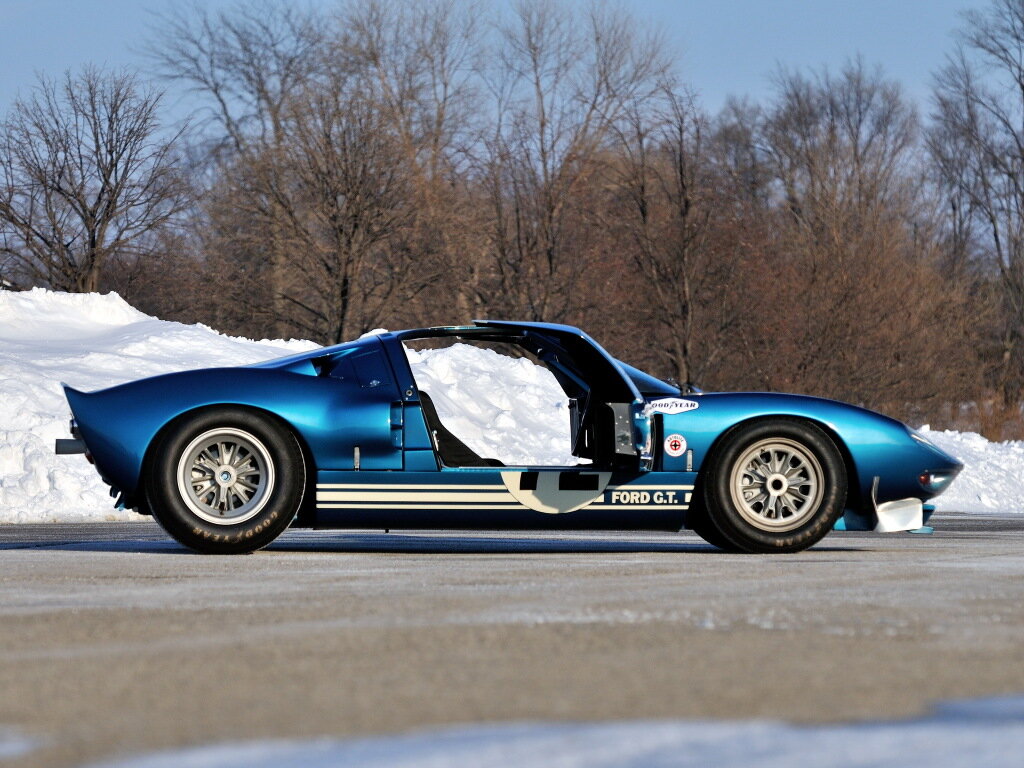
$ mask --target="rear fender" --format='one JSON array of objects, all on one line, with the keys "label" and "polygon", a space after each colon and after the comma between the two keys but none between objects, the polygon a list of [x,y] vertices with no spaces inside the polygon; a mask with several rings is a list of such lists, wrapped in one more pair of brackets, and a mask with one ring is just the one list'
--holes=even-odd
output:
[{"label": "rear fender", "polygon": [[237,406],[274,414],[296,434],[314,460],[310,464],[321,469],[353,469],[354,447],[360,447],[362,467],[369,469],[401,469],[402,463],[401,449],[391,443],[390,406],[397,393],[384,384],[373,388],[329,377],[297,374],[282,369],[232,368],[183,372],[154,377],[87,394],[67,387],[66,395],[85,442],[104,481],[122,491],[126,500],[136,500],[146,456],[157,435],[171,422],[189,413],[215,406]]}]

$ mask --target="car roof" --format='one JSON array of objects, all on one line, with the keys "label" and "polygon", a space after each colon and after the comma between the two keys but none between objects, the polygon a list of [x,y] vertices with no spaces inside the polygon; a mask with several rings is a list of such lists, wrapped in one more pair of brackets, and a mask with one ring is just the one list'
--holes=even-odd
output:
[{"label": "car roof", "polygon": [[544,331],[577,336],[587,336],[582,330],[576,327],[562,324],[540,322],[475,319],[471,325],[435,326],[412,329],[397,330],[392,333],[398,337],[440,335],[455,335],[460,332],[479,331],[485,329],[492,329],[512,333],[518,330]]},{"label": "car roof", "polygon": [[475,319],[474,322],[477,326],[506,328],[511,329],[520,328],[538,330],[556,331],[562,333],[569,333],[575,335],[584,335],[583,331],[577,327],[561,324],[539,322],[492,320],[487,320]]}]

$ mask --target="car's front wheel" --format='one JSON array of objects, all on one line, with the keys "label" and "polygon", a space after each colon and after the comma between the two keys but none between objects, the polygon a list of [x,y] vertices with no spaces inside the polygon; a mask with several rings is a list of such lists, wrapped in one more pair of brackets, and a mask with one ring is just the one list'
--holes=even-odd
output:
[{"label": "car's front wheel", "polygon": [[704,498],[707,517],[717,536],[738,550],[752,553],[795,552],[811,547],[830,531],[845,507],[847,484],[845,465],[835,444],[823,430],[811,423],[796,419],[776,418],[742,426],[727,436],[714,453],[704,485]]},{"label": "car's front wheel", "polygon": [[299,509],[305,489],[305,467],[302,452],[293,434],[278,422],[243,409],[217,408],[186,419],[171,427],[155,447],[146,483],[146,497],[155,517],[168,533],[184,545],[201,552],[223,554],[251,552],[269,544],[287,527]]}]

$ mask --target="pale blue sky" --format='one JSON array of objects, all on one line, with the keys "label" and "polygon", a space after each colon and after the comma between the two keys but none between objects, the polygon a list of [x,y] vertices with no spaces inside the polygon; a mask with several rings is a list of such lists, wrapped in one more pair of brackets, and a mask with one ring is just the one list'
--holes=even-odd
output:
[{"label": "pale blue sky", "polygon": [[[870,65],[880,64],[889,76],[900,81],[926,112],[930,75],[953,45],[952,31],[960,24],[959,10],[984,7],[986,0],[623,0],[623,5],[659,27],[680,56],[683,74],[709,109],[717,109],[730,94],[763,98],[770,89],[770,75],[780,63],[788,66],[837,67],[859,52]],[[175,0],[0,0],[0,112],[5,112],[19,89],[32,84],[36,70],[55,75],[89,61],[110,66],[145,65],[137,50],[147,35],[153,12],[173,6]],[[237,0],[205,0],[204,5],[214,8],[232,4]],[[316,5],[332,5],[334,0],[309,0]]]}]

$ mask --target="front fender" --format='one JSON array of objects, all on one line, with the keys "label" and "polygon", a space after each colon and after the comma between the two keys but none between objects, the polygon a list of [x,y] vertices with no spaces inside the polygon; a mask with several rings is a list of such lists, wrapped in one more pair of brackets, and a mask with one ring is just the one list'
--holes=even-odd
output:
[{"label": "front fender", "polygon": [[[768,393],[717,393],[691,396],[690,400],[698,403],[698,408],[664,416],[664,434],[683,434],[691,451],[694,470],[699,471],[721,438],[729,429],[751,420],[782,416],[805,419],[820,426],[833,437],[846,460],[849,475],[850,503],[860,512],[873,515],[871,496],[874,478],[878,477],[877,500],[883,502],[913,497],[924,500],[936,495],[920,485],[918,478],[925,471],[957,471],[961,466],[957,460],[934,447],[913,439],[906,425],[894,419],[866,409],[840,402],[806,396]],[[679,470],[672,462],[682,462],[684,458],[672,459],[663,455],[664,468]]]}]

